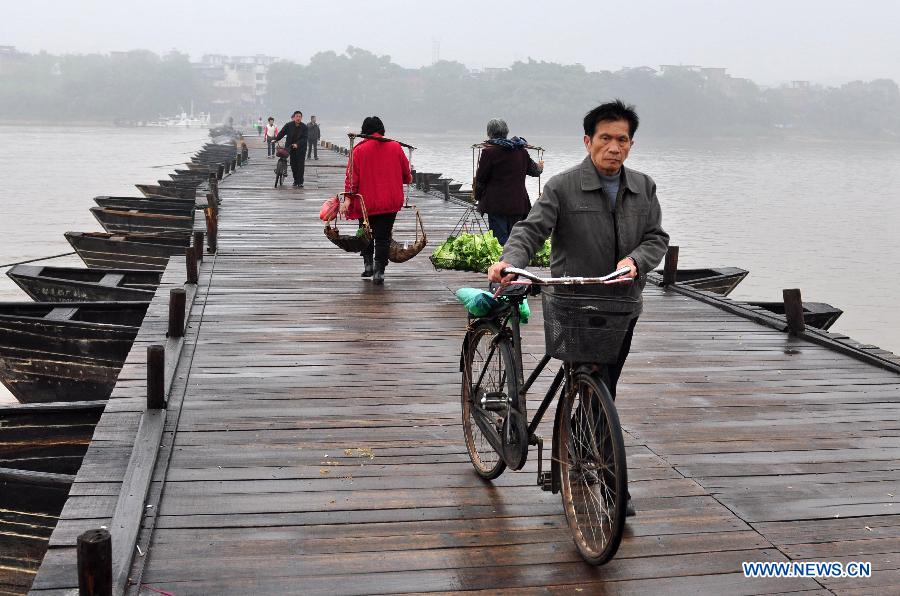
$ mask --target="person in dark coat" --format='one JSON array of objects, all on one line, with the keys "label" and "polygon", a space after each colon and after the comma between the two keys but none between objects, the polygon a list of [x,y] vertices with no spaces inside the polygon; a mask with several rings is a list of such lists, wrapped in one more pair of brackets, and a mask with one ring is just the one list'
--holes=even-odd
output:
[{"label": "person in dark coat", "polygon": [[318,160],[317,150],[319,142],[321,138],[321,133],[319,125],[317,122],[316,116],[312,115],[310,120],[310,124],[308,126],[308,148],[306,156],[307,159],[313,158],[313,159]]},{"label": "person in dark coat", "polygon": [[531,209],[531,205],[525,185],[525,176],[539,176],[543,170],[544,162],[535,163],[528,154],[525,140],[517,137],[507,139],[508,127],[504,120],[492,118],[487,125],[488,140],[481,153],[476,174],[474,190],[479,213],[488,215],[489,228],[502,246],[505,244],[514,225],[525,218]]},{"label": "person in dark coat", "polygon": [[284,125],[273,141],[278,142],[281,138],[286,138],[286,145],[290,153],[290,163],[294,180],[293,187],[298,187],[302,188],[304,184],[304,179],[305,159],[307,147],[308,130],[306,125],[302,123],[302,111],[295,111],[292,116],[292,120]]}]

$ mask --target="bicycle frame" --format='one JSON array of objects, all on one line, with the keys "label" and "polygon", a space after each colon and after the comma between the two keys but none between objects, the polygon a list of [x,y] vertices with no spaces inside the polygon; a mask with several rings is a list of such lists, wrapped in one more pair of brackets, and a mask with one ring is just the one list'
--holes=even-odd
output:
[{"label": "bicycle frame", "polygon": [[[543,470],[543,438],[536,434],[537,428],[558,393],[560,388],[570,377],[570,365],[564,363],[556,374],[542,401],[528,425],[527,432],[529,444],[538,446],[538,485],[557,494],[560,486],[558,464],[558,416],[554,421],[554,425],[550,477],[545,477]],[[552,359],[549,355],[545,354],[529,375],[528,380],[524,379],[521,333],[521,324],[515,304],[502,318],[498,339],[508,334],[512,341],[519,388],[519,396],[523,404],[527,404],[527,393]],[[485,364],[480,373],[473,392],[477,394],[486,373],[488,366],[496,351],[496,340],[485,359]]]}]

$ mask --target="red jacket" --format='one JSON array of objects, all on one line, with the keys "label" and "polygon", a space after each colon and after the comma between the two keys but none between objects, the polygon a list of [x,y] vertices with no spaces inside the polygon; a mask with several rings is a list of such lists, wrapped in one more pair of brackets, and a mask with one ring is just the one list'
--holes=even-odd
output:
[{"label": "red jacket", "polygon": [[[404,202],[403,184],[411,183],[412,179],[409,161],[401,145],[394,141],[379,141],[366,139],[354,147],[352,157],[352,173],[348,162],[345,180],[345,192],[355,192],[363,195],[368,215],[374,215],[400,212]],[[347,214],[348,219],[358,219],[363,216],[358,201],[353,200]]]}]

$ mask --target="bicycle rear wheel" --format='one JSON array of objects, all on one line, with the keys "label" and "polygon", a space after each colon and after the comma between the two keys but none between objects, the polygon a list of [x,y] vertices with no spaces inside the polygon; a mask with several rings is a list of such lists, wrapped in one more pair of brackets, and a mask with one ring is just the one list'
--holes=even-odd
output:
[{"label": "bicycle rear wheel", "polygon": [[627,475],[624,442],[618,416],[612,399],[605,385],[586,372],[576,372],[562,398],[558,407],[562,408],[559,420],[559,458],[562,499],[567,521],[580,554],[590,564],[601,565],[609,561],[615,554],[621,541],[624,530],[627,494]]},{"label": "bicycle rear wheel", "polygon": [[[506,452],[516,452],[517,447],[524,444],[527,450],[527,433],[521,424],[511,424],[510,415],[510,404],[518,401],[509,398],[518,395],[518,379],[515,370],[511,341],[499,336],[500,329],[491,322],[481,322],[471,331],[463,347],[461,394],[462,422],[468,454],[478,475],[485,479],[495,479],[504,472],[507,465],[502,454]],[[508,441],[502,440],[505,433]]]}]

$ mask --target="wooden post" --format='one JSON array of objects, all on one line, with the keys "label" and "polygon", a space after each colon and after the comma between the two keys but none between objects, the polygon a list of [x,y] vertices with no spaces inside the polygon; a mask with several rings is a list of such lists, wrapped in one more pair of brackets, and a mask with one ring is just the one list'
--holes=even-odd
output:
[{"label": "wooden post", "polygon": [[112,596],[112,560],[111,535],[107,529],[93,529],[84,532],[78,536],[76,548],[79,591],[79,596]]},{"label": "wooden post", "polygon": [[197,255],[203,253],[202,242],[199,248],[196,246],[187,247],[185,250],[186,266],[186,283],[191,284],[198,284],[198,260]]},{"label": "wooden post", "polygon": [[169,309],[168,330],[167,337],[172,337],[177,338],[183,336],[186,305],[186,291],[182,288],[174,288],[170,290]]},{"label": "wooden post", "polygon": [[422,176],[422,190],[425,192],[430,192],[431,186],[432,175],[429,173],[424,173]]},{"label": "wooden post", "polygon": [[222,180],[224,177],[225,170],[225,166],[222,162],[217,165],[217,180]]},{"label": "wooden post", "polygon": [[214,209],[208,208],[205,211],[207,227],[207,237],[208,253],[215,253],[217,249],[217,220]]},{"label": "wooden post", "polygon": [[236,162],[238,167],[242,167],[243,163],[242,162],[242,155],[243,154],[239,153],[236,156]]},{"label": "wooden post", "polygon": [[211,192],[218,195],[218,179],[216,173],[210,172],[208,175],[208,186]]},{"label": "wooden post", "polygon": [[677,271],[678,265],[679,247],[671,245],[668,248],[665,258],[663,277],[663,285],[666,286],[676,283]]},{"label": "wooden post", "polygon": [[450,191],[449,187],[450,181],[449,179],[445,179],[442,184],[442,190],[445,202],[446,201],[448,201],[450,197]]},{"label": "wooden post", "polygon": [[207,206],[215,212],[219,211],[218,210],[218,198],[212,193],[207,193],[206,197],[207,199]]},{"label": "wooden post", "polygon": [[147,409],[163,409],[166,407],[165,400],[165,348],[163,345],[155,344],[147,347]]},{"label": "wooden post", "polygon": [[200,231],[195,231],[193,234],[193,246],[196,250],[196,254],[195,257],[196,261],[202,262],[203,258],[204,232]]},{"label": "wooden post", "polygon": [[249,161],[249,150],[246,144],[242,144],[242,148],[241,149],[244,162]]},{"label": "wooden post", "polygon": [[805,328],[805,323],[803,315],[803,307],[800,289],[783,289],[783,296],[785,315],[789,333],[793,335],[798,335],[804,332]]},{"label": "wooden post", "polygon": [[233,173],[236,170],[237,166],[237,158],[236,156],[232,158],[231,165],[231,169]]}]

